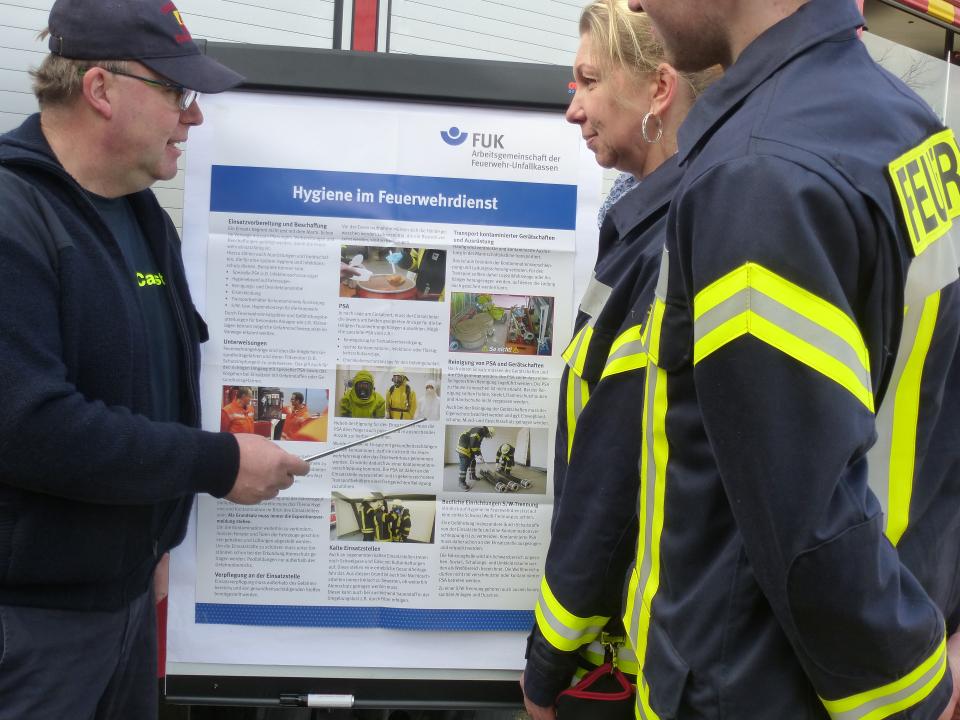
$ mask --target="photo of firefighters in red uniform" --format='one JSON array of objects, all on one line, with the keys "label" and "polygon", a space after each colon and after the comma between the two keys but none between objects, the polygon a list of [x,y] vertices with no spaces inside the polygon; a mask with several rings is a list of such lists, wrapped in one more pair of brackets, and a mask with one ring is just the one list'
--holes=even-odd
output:
[{"label": "photo of firefighters in red uniform", "polygon": [[258,434],[273,440],[319,442],[326,442],[328,435],[328,415],[329,391],[325,389],[235,386],[228,386],[222,388],[221,422],[220,430],[224,432]]}]

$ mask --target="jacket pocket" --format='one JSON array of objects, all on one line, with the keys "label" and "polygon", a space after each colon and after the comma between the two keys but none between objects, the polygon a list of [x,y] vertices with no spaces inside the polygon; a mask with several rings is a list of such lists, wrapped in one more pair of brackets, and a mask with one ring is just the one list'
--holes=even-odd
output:
[{"label": "jacket pocket", "polygon": [[649,696],[650,706],[662,720],[674,720],[677,715],[690,672],[689,667],[674,647],[666,632],[654,618],[650,624],[647,652],[643,672],[650,688]]}]

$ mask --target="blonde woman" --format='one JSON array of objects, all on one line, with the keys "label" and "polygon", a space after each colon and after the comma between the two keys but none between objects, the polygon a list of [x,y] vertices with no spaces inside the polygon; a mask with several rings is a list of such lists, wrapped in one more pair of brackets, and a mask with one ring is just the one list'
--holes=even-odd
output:
[{"label": "blonde woman", "polygon": [[577,88],[565,118],[581,127],[582,137],[600,165],[632,174],[639,183],[611,207],[602,224],[594,276],[579,309],[574,336],[563,356],[568,363],[562,380],[556,454],[553,536],[548,553],[522,685],[527,709],[535,720],[554,718],[553,701],[571,682],[615,652],[622,671],[636,673],[636,659],[624,642],[619,610],[622,587],[636,542],[641,419],[646,356],[640,341],[656,284],[663,245],[666,212],[682,172],[675,161],[677,129],[699,93],[716,73],[709,71],[693,75],[682,74],[665,62],[662,48],[645,15],[630,12],[623,0],[596,0],[585,7],[580,20],[580,43],[573,70]]}]

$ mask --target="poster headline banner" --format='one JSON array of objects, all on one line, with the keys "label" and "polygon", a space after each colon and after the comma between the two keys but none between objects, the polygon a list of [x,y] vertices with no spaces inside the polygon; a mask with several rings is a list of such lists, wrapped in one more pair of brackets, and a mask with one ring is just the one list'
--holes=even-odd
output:
[{"label": "poster headline banner", "polygon": [[577,188],[573,185],[380,174],[214,165],[212,169],[210,212],[222,212],[333,217],[562,230],[574,230],[576,221]]}]

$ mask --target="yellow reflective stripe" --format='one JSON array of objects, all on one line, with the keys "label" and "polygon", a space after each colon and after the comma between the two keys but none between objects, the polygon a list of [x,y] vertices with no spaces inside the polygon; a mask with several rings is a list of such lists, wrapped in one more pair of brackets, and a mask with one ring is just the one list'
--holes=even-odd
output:
[{"label": "yellow reflective stripe", "polygon": [[561,356],[564,362],[568,364],[570,363],[570,359],[577,348],[577,345],[580,341],[580,336],[583,335],[583,328],[580,328],[574,336],[570,339],[570,343]]},{"label": "yellow reflective stripe", "polygon": [[571,345],[564,353],[564,358],[571,369],[579,376],[583,374],[583,367],[588,354],[590,344],[593,332],[593,328],[591,324],[586,324],[577,335]]},{"label": "yellow reflective stripe", "polygon": [[846,365],[821,349],[792,334],[751,311],[747,311],[733,318],[709,333],[696,343],[694,350],[694,364],[698,363],[710,354],[732,340],[745,334],[749,334],[765,342],[838,383],[863,403],[870,412],[874,412],[874,401],[872,390],[864,385],[860,377]]},{"label": "yellow reflective stripe", "polygon": [[593,329],[592,325],[587,324],[583,330],[583,340],[577,354],[576,359],[572,367],[578,376],[583,374],[583,367],[588,354],[590,343],[592,339]]},{"label": "yellow reflective stripe", "polygon": [[[625,637],[624,642],[617,647],[617,666],[623,672],[632,675],[637,675],[638,671],[637,657]],[[580,656],[596,668],[605,662],[606,650],[599,640],[595,640],[584,647],[579,652]]]},{"label": "yellow reflective stripe", "polygon": [[895,391],[893,415],[893,428],[890,450],[889,495],[886,534],[892,544],[897,545],[908,526],[915,468],[916,440],[923,367],[932,341],[939,309],[940,291],[927,297],[922,312],[918,332],[902,375]]},{"label": "yellow reflective stripe", "polygon": [[[649,704],[649,688],[642,675],[646,658],[653,600],[659,588],[660,574],[660,545],[663,531],[666,470],[669,457],[669,449],[665,429],[667,406],[667,372],[652,365],[648,370],[643,416],[640,469],[641,483],[638,505],[639,535],[636,565],[630,580],[624,624],[638,660],[637,715],[646,720],[659,720]],[[661,324],[658,320],[651,331],[651,343],[657,341]]]},{"label": "yellow reflective stripe", "polygon": [[833,720],[881,720],[921,702],[934,690],[942,678],[947,667],[946,634],[934,652],[909,674],[898,680],[878,688],[845,698],[834,700],[820,699]]},{"label": "yellow reflective stripe", "polygon": [[614,341],[611,346],[609,353],[611,356],[614,355],[626,345],[632,343],[638,342],[643,340],[644,330],[643,325],[635,325],[622,332]]},{"label": "yellow reflective stripe", "polygon": [[855,351],[864,369],[870,370],[869,355],[856,322],[838,307],[756,263],[747,263],[700,291],[694,301],[694,321],[698,320],[706,313],[742,290],[750,289],[760,293],[835,335]]},{"label": "yellow reflective stripe", "polygon": [[[898,391],[909,361],[924,331],[920,324],[925,323],[926,308],[931,296],[958,280],[960,247],[954,247],[957,239],[951,231],[927,247],[922,254],[911,261],[907,274],[904,290],[906,307],[901,334],[888,391],[878,409],[876,418],[877,440],[867,455],[870,487],[880,501],[889,530],[891,515],[891,474],[894,470],[892,461],[909,459],[911,466],[898,465],[898,478],[912,477],[914,460],[912,456],[916,451],[915,442],[909,450],[911,457],[905,458],[900,450],[893,456],[894,431],[900,436],[897,447],[906,448],[910,446],[905,437],[907,423],[897,420]],[[960,176],[953,173],[950,177],[956,177],[956,181],[945,185],[957,196],[952,200],[960,207]],[[902,516],[899,521],[894,521],[893,537],[900,537],[905,520]],[[910,499],[899,490],[897,500],[901,513]],[[953,155],[942,156],[952,161]],[[951,165],[947,170],[957,170]],[[928,315],[930,323],[934,319]],[[920,377],[915,384],[922,382]]]},{"label": "yellow reflective stripe", "polygon": [[535,615],[538,627],[546,640],[558,650],[566,652],[574,651],[596,638],[610,618],[602,616],[580,617],[566,610],[556,598],[544,577],[541,582],[540,593],[535,610]]},{"label": "yellow reflective stripe", "polygon": [[566,398],[567,454],[567,460],[569,462],[578,419],[590,397],[589,384],[569,369],[567,375]]},{"label": "yellow reflective stripe", "polygon": [[873,412],[874,402],[869,373],[869,354],[856,323],[842,310],[756,263],[748,263],[721,278],[697,294],[694,303],[695,334],[694,365],[728,343],[746,334],[756,337],[824,375],[848,390]]},{"label": "yellow reflective stripe", "polygon": [[649,322],[650,328],[648,335],[649,340],[648,347],[648,362],[654,363],[658,362],[661,336],[661,331],[666,304],[658,298],[656,298],[651,309]]},{"label": "yellow reflective stripe", "polygon": [[601,376],[601,379],[617,374],[634,370],[646,368],[648,363],[647,353],[635,353],[635,354],[619,357],[614,359],[606,365]]},{"label": "yellow reflective stripe", "polygon": [[600,379],[616,374],[633,370],[646,368],[647,362],[647,356],[644,346],[645,341],[643,327],[636,325],[626,330],[617,337],[612,345],[603,371]]}]

